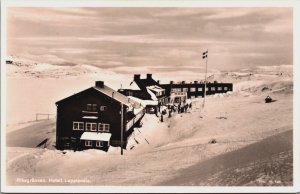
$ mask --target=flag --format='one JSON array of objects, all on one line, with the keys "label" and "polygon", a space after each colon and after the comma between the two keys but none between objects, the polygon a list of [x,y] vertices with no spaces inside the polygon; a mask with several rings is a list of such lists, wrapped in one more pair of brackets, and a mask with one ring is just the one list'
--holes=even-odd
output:
[{"label": "flag", "polygon": [[208,51],[204,52],[203,53],[203,59],[207,58],[208,56]]}]

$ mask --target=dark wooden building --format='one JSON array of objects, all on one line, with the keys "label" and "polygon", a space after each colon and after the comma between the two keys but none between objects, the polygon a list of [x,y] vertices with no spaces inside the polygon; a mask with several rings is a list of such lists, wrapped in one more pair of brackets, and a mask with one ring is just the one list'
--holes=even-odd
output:
[{"label": "dark wooden building", "polygon": [[[145,113],[144,107],[120,93],[108,87],[101,81],[97,81],[95,86],[87,89],[71,96],[56,102],[57,110],[56,137],[56,145],[57,149],[73,149],[78,150],[94,148],[107,151],[110,146],[121,146],[126,147],[128,138],[136,125],[138,125]],[[124,138],[121,140],[121,135]]]},{"label": "dark wooden building", "polygon": [[[171,96],[172,93],[186,93],[187,97],[187,98],[198,97],[204,97],[205,82],[201,82],[195,81],[191,83],[186,83],[183,81],[179,83],[175,83],[172,81],[168,84],[160,84],[161,87],[165,89],[166,93],[167,96]],[[216,81],[211,83],[209,81],[206,85],[206,95],[211,95],[219,93],[225,93],[233,90],[233,84],[231,83],[220,83]]]}]

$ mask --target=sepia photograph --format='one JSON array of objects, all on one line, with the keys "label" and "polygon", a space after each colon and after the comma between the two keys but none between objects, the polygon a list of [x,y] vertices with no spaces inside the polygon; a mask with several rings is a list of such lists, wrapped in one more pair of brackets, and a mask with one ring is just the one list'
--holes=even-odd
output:
[{"label": "sepia photograph", "polygon": [[295,157],[295,132],[293,116],[294,112],[294,72],[294,10],[293,6],[150,6],[131,5],[127,6],[58,6],[23,4],[10,6],[8,2],[2,11],[2,21],[1,36],[5,38],[1,48],[1,156],[5,156],[1,163],[3,177],[2,182],[7,188],[34,186],[68,186],[152,186],[156,188],[167,188],[171,186],[192,186],[200,191],[202,187],[218,187],[295,188]]}]

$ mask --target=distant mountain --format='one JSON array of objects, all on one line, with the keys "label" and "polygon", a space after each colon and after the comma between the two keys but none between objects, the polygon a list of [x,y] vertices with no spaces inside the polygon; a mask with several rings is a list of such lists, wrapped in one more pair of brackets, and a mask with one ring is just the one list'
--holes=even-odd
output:
[{"label": "distant mountain", "polygon": [[55,65],[55,64],[40,63],[26,59],[22,59],[18,57],[14,56],[9,56],[6,61],[6,72],[8,77],[23,77],[46,78],[67,78],[78,77],[82,78],[84,77],[91,78],[100,77],[103,79],[110,78],[117,75],[116,73],[111,71],[99,68],[91,65],[85,64],[76,65],[70,66]]},{"label": "distant mountain", "polygon": [[271,66],[258,66],[251,68],[249,68],[241,70],[241,72],[246,72],[260,74],[278,75],[292,75],[293,73],[293,65],[275,65]]}]

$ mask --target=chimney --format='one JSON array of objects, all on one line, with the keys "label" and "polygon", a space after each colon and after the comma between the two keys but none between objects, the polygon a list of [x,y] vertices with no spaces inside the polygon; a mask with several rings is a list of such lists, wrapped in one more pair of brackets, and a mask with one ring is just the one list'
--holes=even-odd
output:
[{"label": "chimney", "polygon": [[170,80],[170,84],[173,84],[175,82],[171,81]]},{"label": "chimney", "polygon": [[147,80],[152,79],[152,74],[147,74]]},{"label": "chimney", "polygon": [[160,80],[157,80],[157,83],[160,84]]},{"label": "chimney", "polygon": [[96,81],[95,84],[96,87],[103,88],[104,86],[104,82],[102,81]]},{"label": "chimney", "polygon": [[134,74],[134,81],[139,80],[140,80],[140,74]]},{"label": "chimney", "polygon": [[214,83],[219,83],[216,81],[214,81]]},{"label": "chimney", "polygon": [[185,84],[185,81],[182,81],[182,84]]},{"label": "chimney", "polygon": [[198,84],[198,81],[194,81],[194,84]]}]

